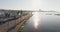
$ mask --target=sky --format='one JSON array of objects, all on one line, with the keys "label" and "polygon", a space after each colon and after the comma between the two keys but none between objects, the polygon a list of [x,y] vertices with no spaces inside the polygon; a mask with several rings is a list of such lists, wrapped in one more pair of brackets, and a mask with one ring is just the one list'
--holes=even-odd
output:
[{"label": "sky", "polygon": [[0,0],[0,9],[9,9],[18,10],[22,10],[20,9],[25,10],[40,10],[38,9],[44,10],[48,10],[46,11],[51,10],[53,10],[60,11],[60,0]]}]

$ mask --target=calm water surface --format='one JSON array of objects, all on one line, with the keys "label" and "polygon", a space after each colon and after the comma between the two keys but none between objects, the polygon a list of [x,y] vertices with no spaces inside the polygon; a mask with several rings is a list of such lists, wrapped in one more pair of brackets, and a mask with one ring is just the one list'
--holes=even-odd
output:
[{"label": "calm water surface", "polygon": [[[50,13],[45,12],[33,12],[32,14],[34,15],[29,19],[25,25],[24,30],[23,28],[23,32],[60,32],[60,16],[58,16],[54,15],[55,12],[51,12],[53,13],[49,12]],[[46,15],[48,14],[52,14],[53,15]]]}]

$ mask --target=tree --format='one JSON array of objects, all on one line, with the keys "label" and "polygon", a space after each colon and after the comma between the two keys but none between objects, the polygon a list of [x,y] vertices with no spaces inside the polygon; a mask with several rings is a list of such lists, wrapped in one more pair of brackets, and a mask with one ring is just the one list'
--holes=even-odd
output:
[{"label": "tree", "polygon": [[7,17],[10,17],[10,14],[9,13],[5,13],[6,18]]}]

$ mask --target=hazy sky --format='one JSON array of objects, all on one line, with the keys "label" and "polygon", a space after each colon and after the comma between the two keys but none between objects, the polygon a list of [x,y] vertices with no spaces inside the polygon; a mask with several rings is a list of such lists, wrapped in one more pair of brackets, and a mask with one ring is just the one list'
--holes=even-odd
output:
[{"label": "hazy sky", "polygon": [[36,10],[40,9],[45,10],[58,10],[56,11],[60,10],[60,0],[0,0],[0,9],[20,9],[18,10],[22,9],[26,10],[25,9],[33,10],[36,9]]}]

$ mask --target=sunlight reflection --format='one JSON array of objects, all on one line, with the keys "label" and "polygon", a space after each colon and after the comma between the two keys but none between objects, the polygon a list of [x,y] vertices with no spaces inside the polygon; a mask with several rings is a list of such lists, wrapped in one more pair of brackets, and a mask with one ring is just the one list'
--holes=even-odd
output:
[{"label": "sunlight reflection", "polygon": [[34,15],[33,18],[34,16],[33,20],[34,22],[34,26],[37,30],[39,23],[38,24],[39,21],[39,14],[40,13],[36,12],[31,13]]}]

